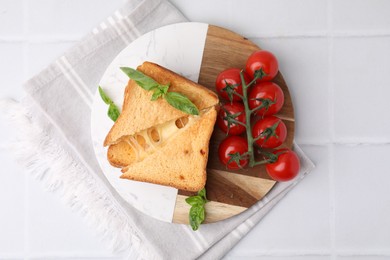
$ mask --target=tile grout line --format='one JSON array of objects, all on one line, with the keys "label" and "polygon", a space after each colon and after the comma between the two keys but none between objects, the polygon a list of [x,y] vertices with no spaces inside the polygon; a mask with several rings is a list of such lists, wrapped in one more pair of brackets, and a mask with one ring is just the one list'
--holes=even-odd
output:
[{"label": "tile grout line", "polygon": [[[329,30],[327,31],[317,31],[319,32],[311,31],[306,32],[284,33],[283,32],[277,33],[267,33],[260,35],[251,35],[251,33],[243,33],[249,38],[255,39],[272,38],[295,38],[299,39],[314,38],[327,38],[329,35]],[[377,31],[360,31],[356,32],[350,31],[345,31],[331,32],[333,38],[365,38],[370,37],[374,38],[385,37],[390,37],[390,30],[379,30]]]},{"label": "tile grout line", "polygon": [[328,37],[327,35],[328,43],[328,96],[330,99],[328,103],[329,107],[328,114],[329,112],[329,133],[331,141],[328,147],[329,165],[329,198],[330,214],[329,219],[330,235],[330,239],[331,259],[335,260],[337,256],[336,251],[336,220],[335,197],[335,183],[334,166],[335,162],[334,153],[335,130],[334,103],[334,84],[332,67],[333,61],[334,36],[333,29],[333,0],[328,0],[327,5],[327,25]]},{"label": "tile grout line", "polygon": [[320,140],[316,141],[312,140],[307,141],[303,140],[298,140],[295,142],[299,145],[303,145],[322,146],[327,146],[331,144],[335,145],[354,146],[377,146],[390,145],[390,141],[388,140],[380,140],[352,141],[332,141]]},{"label": "tile grout line", "polygon": [[[22,4],[23,4],[22,10],[23,16],[23,31],[22,40],[23,70],[23,75],[24,79],[27,79],[29,72],[29,62],[28,55],[29,51],[28,34],[28,29],[29,9],[28,0],[23,0]],[[24,187],[25,192],[24,197],[25,195],[24,202],[24,250],[23,255],[24,253],[24,259],[28,259],[28,257],[30,250],[30,246],[29,239],[30,235],[29,231],[29,219],[30,215],[29,208],[29,197],[28,195],[30,191],[29,179],[26,173],[24,177],[25,182]]]},{"label": "tile grout line", "polygon": [[331,260],[335,260],[337,255],[336,252],[335,237],[336,239],[336,223],[335,225],[336,220],[335,201],[335,191],[334,170],[334,144],[329,144],[328,147],[329,172],[329,198],[330,214],[329,218],[330,234],[330,242]]},{"label": "tile grout line", "polygon": [[[0,36],[0,43],[17,42],[40,43],[50,43],[73,42],[77,42],[84,36],[80,34],[52,34],[48,35],[42,34],[36,35],[30,35],[27,39],[23,36]],[[259,35],[251,35],[251,33],[247,33],[243,32],[247,38],[254,39],[284,39],[282,38],[291,39],[322,38],[329,38],[329,32],[318,31],[320,32],[300,32],[288,34],[284,33],[271,33]],[[390,37],[390,31],[378,31],[347,32],[349,31],[341,32],[332,32],[332,38],[349,38],[386,37]]]}]

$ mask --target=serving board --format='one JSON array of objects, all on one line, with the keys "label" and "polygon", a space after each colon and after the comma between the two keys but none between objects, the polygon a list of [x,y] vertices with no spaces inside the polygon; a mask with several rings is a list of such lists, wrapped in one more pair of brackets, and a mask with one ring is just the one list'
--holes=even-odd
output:
[{"label": "serving board", "polygon": [[[118,54],[107,68],[99,84],[113,101],[121,108],[124,90],[129,78],[119,68],[124,66],[134,68],[146,61],[154,62],[174,71],[215,91],[214,84],[218,73],[225,69],[233,67],[243,68],[247,58],[252,52],[261,49],[244,37],[223,28],[202,23],[190,23],[174,24],[159,28],[140,37],[131,43]],[[106,157],[107,149],[103,147],[103,140],[114,123],[107,116],[107,107],[101,99],[97,90],[94,98],[91,117],[91,134],[93,146],[97,160],[102,170],[103,176],[117,193],[129,204],[143,213],[162,221],[187,224],[188,220],[189,205],[185,203],[185,198],[194,194],[169,187],[147,183],[120,179],[120,169],[112,167],[108,162]],[[219,143],[226,135],[215,127],[210,143],[206,188],[209,201],[206,205],[206,224],[222,220],[238,214],[245,210],[261,199],[271,190],[275,183],[266,173],[264,166],[236,171],[230,171],[218,161],[217,151]],[[279,73],[274,80],[283,90],[285,97],[285,103],[278,116],[283,119],[287,127],[288,134],[284,147],[292,147],[294,132],[294,113],[290,95],[283,76]]]},{"label": "serving board", "polygon": [[[276,182],[271,179],[266,172],[264,166],[259,166],[252,168],[240,170],[229,170],[219,162],[218,155],[218,147],[220,143],[226,136],[216,125],[210,143],[209,159],[208,164],[206,189],[207,197],[210,201],[206,206],[206,216],[205,223],[210,223],[222,220],[238,214],[250,207],[264,197],[272,188]],[[217,26],[209,25],[206,38],[199,78],[199,83],[216,92],[215,87],[215,82],[218,74],[222,71],[229,68],[245,68],[245,64],[249,55],[260,48],[248,39],[231,31]],[[277,115],[283,120],[287,128],[287,137],[285,143],[281,146],[291,148],[294,136],[294,112],[290,94],[286,83],[283,78],[282,74],[279,72],[273,81],[281,87],[285,96],[285,102],[283,107]],[[186,197],[197,194],[184,191],[179,191],[177,197],[173,220],[174,223],[189,223],[188,214],[190,207],[185,201]]]}]

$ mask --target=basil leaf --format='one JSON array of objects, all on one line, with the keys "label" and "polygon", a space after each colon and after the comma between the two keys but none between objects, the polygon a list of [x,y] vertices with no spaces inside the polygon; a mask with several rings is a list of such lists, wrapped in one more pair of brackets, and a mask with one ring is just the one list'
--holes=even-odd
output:
[{"label": "basil leaf", "polygon": [[162,94],[163,93],[165,96],[165,93],[166,95],[170,86],[171,85],[167,84],[165,85],[161,85],[158,87]]},{"label": "basil leaf", "polygon": [[169,86],[170,85],[160,85],[152,91],[154,91],[154,92],[152,96],[151,100],[154,101],[163,96],[167,93]]},{"label": "basil leaf", "polygon": [[189,215],[189,221],[192,228],[195,232],[199,227],[199,226],[205,219],[205,205],[208,201],[206,197],[206,191],[204,187],[203,189],[198,192],[198,195],[186,198],[185,202],[189,204],[193,207],[190,208]]},{"label": "basil leaf", "polygon": [[145,75],[141,72],[131,68],[127,67],[121,67],[120,69],[130,78],[134,80],[139,86],[148,91],[152,90],[154,91],[151,99],[152,101],[156,100],[161,97],[164,97],[165,99],[171,106],[188,114],[195,115],[199,115],[199,111],[195,105],[185,96],[179,93],[175,92],[168,92],[169,85],[161,85],[153,79]]},{"label": "basil leaf", "polygon": [[113,103],[112,102],[109,106],[108,113],[107,113],[110,119],[113,119],[111,120],[116,121],[120,114],[120,112],[116,105]]},{"label": "basil leaf", "polygon": [[152,96],[151,101],[155,101],[156,100],[163,95],[162,94],[162,93],[158,91],[155,91]]},{"label": "basil leaf", "polygon": [[164,97],[165,99],[169,104],[177,109],[182,111],[188,114],[195,115],[199,115],[199,111],[195,105],[185,96],[177,92],[168,92]]},{"label": "basil leaf", "polygon": [[198,195],[202,197],[202,199],[204,199],[206,203],[207,199],[206,198],[206,189],[204,188],[198,192]]},{"label": "basil leaf", "polygon": [[204,220],[206,215],[205,212],[205,207],[203,206],[199,209],[198,216],[201,224],[202,223],[203,223]]},{"label": "basil leaf", "polygon": [[192,206],[189,213],[189,218],[190,224],[192,228],[194,231],[198,230],[198,229],[200,225],[204,220],[205,216],[205,211],[203,206]]},{"label": "basil leaf", "polygon": [[198,195],[199,196],[195,196],[189,197],[185,199],[186,203],[187,203],[192,206],[203,205],[205,202],[202,197]]},{"label": "basil leaf", "polygon": [[103,90],[100,86],[98,88],[101,99],[108,105],[114,102],[112,102],[112,101]]},{"label": "basil leaf", "polygon": [[120,69],[130,78],[132,79],[140,86],[144,89],[147,90],[151,90],[159,86],[159,83],[158,83],[153,79],[152,78],[145,75],[141,72],[131,68],[127,67],[121,67]]},{"label": "basil leaf", "polygon": [[99,93],[102,99],[105,103],[109,105],[109,108],[107,114],[111,120],[116,121],[120,114],[120,112],[118,108],[114,103],[107,95],[100,86],[98,87]]}]

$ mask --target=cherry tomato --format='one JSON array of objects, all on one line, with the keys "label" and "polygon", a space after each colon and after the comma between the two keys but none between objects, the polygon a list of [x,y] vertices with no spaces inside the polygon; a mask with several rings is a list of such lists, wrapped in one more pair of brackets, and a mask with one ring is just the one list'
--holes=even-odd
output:
[{"label": "cherry tomato", "polygon": [[233,161],[234,157],[239,157],[237,156],[242,155],[248,151],[248,144],[246,139],[242,137],[238,136],[229,136],[226,138],[220,143],[218,151],[220,161],[230,169],[240,169],[238,168],[243,167],[248,164],[248,159],[238,159],[234,160]]},{"label": "cherry tomato", "polygon": [[260,138],[255,141],[257,145],[263,148],[275,148],[281,145],[285,140],[287,136],[287,130],[286,126],[283,121],[279,118],[274,116],[268,116],[270,117],[265,117],[255,123],[252,129],[252,134],[254,138]]},{"label": "cherry tomato", "polygon": [[245,125],[246,124],[245,111],[244,105],[240,103],[236,102],[231,102],[233,103],[227,103],[223,105],[222,106],[219,112],[217,120],[217,123],[221,130],[226,133],[232,135],[239,135],[246,131],[246,127],[238,123],[234,123],[229,120],[233,119],[238,121],[244,124]]},{"label": "cherry tomato", "polygon": [[269,175],[273,179],[277,181],[288,181],[294,178],[298,175],[300,167],[300,162],[298,157],[296,153],[288,149],[281,149],[276,151],[273,153],[278,154],[278,159],[273,163],[266,164],[266,170]]},{"label": "cherry tomato", "polygon": [[248,59],[246,63],[246,70],[250,77],[254,79],[256,71],[261,69],[262,68],[263,70],[267,75],[263,77],[260,81],[268,81],[273,79],[277,74],[279,69],[278,66],[278,62],[276,58],[271,52],[263,50],[259,50],[251,54]]},{"label": "cherry tomato", "polygon": [[249,101],[248,99],[249,107],[252,109],[256,108],[260,106],[264,106],[255,112],[257,115],[264,116],[276,114],[283,107],[284,101],[284,95],[282,90],[276,83],[270,82],[260,82],[252,86],[250,92],[248,96]]},{"label": "cherry tomato", "polygon": [[[240,101],[241,99],[240,97],[232,93],[234,92],[232,91],[236,91],[238,94],[243,95],[242,87],[241,83],[240,74],[241,69],[235,68],[231,68],[221,72],[217,77],[216,82],[216,89],[219,95],[224,99],[230,101],[229,95],[231,97],[233,101]],[[250,78],[248,74],[244,71],[243,74],[246,83],[250,83]]]}]

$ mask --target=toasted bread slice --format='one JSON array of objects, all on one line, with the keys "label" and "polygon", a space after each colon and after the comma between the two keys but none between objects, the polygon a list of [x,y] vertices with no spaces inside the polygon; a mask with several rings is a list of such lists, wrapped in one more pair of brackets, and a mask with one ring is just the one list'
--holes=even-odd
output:
[{"label": "toasted bread slice", "polygon": [[[159,99],[155,101],[151,101],[152,91],[147,91],[138,86],[133,80],[130,80],[125,90],[124,99],[121,113],[114,125],[109,132],[104,141],[104,147],[115,143],[119,138],[125,135],[133,135],[138,132],[156,125],[160,125],[166,122],[171,121],[186,116],[187,114],[170,106],[164,99]],[[173,91],[178,92],[186,96],[196,105],[199,110],[214,106],[218,103],[218,98],[215,93],[204,87],[154,63],[149,62],[145,62],[136,69],[152,78],[160,84],[170,84],[169,91]]]},{"label": "toasted bread slice", "polygon": [[108,160],[113,166],[121,168],[131,164],[142,160],[146,157],[167,144],[172,137],[178,134],[178,132],[188,124],[188,122],[193,120],[193,117],[186,116],[172,121],[169,121],[161,125],[157,125],[137,133],[134,135],[130,135],[122,136],[116,143],[109,146],[107,153]]},{"label": "toasted bread slice", "polygon": [[215,106],[219,103],[216,94],[204,87],[154,63],[146,62],[137,68],[137,69],[161,84],[170,84],[169,91],[178,92],[188,97],[197,107],[201,113],[197,116],[191,116],[171,106],[162,98],[151,102],[152,92],[144,90],[131,79],[125,90],[124,100],[121,114],[109,132],[104,142],[104,146],[108,146],[107,159],[113,166],[122,168],[123,174],[121,178],[148,182],[170,186],[191,191],[197,191],[204,186],[206,179],[206,167],[208,155],[208,146],[215,122],[217,113]]},{"label": "toasted bread slice", "polygon": [[141,161],[130,165],[122,169],[122,178],[159,184],[173,187],[184,190],[193,191],[198,191],[204,187],[206,180],[206,170],[209,148],[209,142],[213,129],[217,114],[215,107],[212,107],[201,116],[191,118],[186,126],[178,131],[176,135],[169,139],[168,143]]}]

